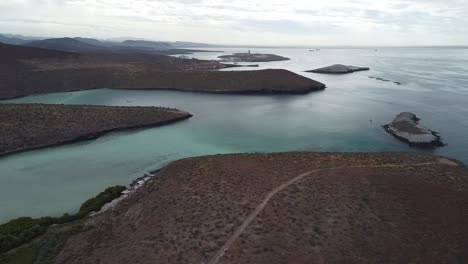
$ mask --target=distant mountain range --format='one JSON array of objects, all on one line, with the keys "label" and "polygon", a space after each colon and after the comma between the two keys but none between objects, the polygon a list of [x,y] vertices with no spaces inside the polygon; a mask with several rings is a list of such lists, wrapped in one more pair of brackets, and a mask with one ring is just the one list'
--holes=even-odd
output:
[{"label": "distant mountain range", "polygon": [[52,39],[38,40],[30,42],[24,43],[24,46],[40,48],[72,52],[101,52],[106,51],[107,47],[94,45],[84,42],[78,40],[73,38],[55,38],[57,39]]},{"label": "distant mountain range", "polygon": [[27,42],[26,40],[15,37],[8,37],[1,35],[0,36],[0,43],[16,45],[20,45],[25,43]]},{"label": "distant mountain range", "polygon": [[120,41],[108,40],[101,40],[90,38],[74,37],[76,38],[55,38],[45,39],[34,37],[27,37],[19,35],[14,35],[0,34],[0,43],[17,45],[69,52],[86,53],[138,53],[161,54],[165,55],[188,54],[199,50],[191,50],[188,48],[205,47],[213,47],[213,45],[189,42],[166,42],[143,40],[135,40],[133,39]]},{"label": "distant mountain range", "polygon": [[162,42],[158,42],[141,40],[126,40],[122,42],[123,46],[140,47],[152,48],[161,50],[174,48],[173,46],[167,43]]},{"label": "distant mountain range", "polygon": [[30,41],[42,39],[44,38],[35,37],[32,37],[15,34],[0,34],[0,42],[3,43],[7,44],[20,45]]}]

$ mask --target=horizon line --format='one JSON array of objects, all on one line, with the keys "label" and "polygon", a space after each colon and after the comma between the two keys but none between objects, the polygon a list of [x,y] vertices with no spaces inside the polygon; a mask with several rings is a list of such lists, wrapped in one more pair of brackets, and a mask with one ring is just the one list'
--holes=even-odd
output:
[{"label": "horizon line", "polygon": [[17,33],[0,33],[2,36],[9,37],[6,35],[21,36],[27,38],[35,38],[44,40],[47,39],[70,38],[87,38],[105,41],[124,42],[122,41],[129,40],[150,41],[163,43],[186,42],[197,44],[205,44],[210,46],[221,47],[244,48],[283,48],[312,49],[316,48],[333,49],[348,48],[352,49],[367,48],[468,48],[468,44],[441,44],[423,45],[419,44],[409,45],[401,45],[397,44],[393,45],[383,45],[361,44],[349,44],[345,45],[327,44],[294,45],[294,44],[277,45],[259,44],[234,44],[218,43],[202,42],[186,40],[157,40],[150,38],[128,37],[113,37],[105,38],[76,36],[72,37],[68,36],[56,37],[30,36]]}]

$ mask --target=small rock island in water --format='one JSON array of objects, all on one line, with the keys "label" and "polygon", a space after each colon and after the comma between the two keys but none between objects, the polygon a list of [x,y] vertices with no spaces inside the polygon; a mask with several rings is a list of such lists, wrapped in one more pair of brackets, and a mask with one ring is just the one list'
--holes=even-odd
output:
[{"label": "small rock island in water", "polygon": [[419,119],[415,114],[407,112],[403,112],[398,114],[394,120],[389,124],[383,126],[386,131],[402,141],[407,142],[410,146],[421,147],[439,147],[444,146],[438,133],[435,132],[419,124]]},{"label": "small rock island in water", "polygon": [[163,125],[190,118],[191,114],[175,109],[156,107],[133,107],[99,106],[61,105],[29,104],[0,104],[0,155],[26,150],[96,138],[108,132],[126,129]]},{"label": "small rock island in water", "polygon": [[250,53],[250,51],[247,53],[235,53],[231,55],[227,55],[219,56],[218,58],[222,59],[222,61],[229,62],[264,62],[283,61],[290,60],[289,58],[283,57],[278,55],[270,54]]},{"label": "small rock island in water", "polygon": [[336,64],[331,66],[316,69],[308,71],[307,72],[319,73],[332,74],[341,74],[352,73],[358,71],[366,71],[370,69],[367,67],[360,67],[348,65]]}]

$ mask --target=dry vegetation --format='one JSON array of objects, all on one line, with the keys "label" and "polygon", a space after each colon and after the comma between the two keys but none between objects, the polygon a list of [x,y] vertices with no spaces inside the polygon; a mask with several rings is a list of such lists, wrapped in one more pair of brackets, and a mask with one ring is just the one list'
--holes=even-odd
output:
[{"label": "dry vegetation", "polygon": [[[313,173],[281,191],[271,199],[260,213],[230,247],[219,263],[425,263],[444,263],[455,261],[462,263],[468,259],[468,226],[465,221],[468,216],[468,181],[466,168],[449,162],[441,163],[437,157],[421,155],[389,153],[385,154],[345,154],[286,153],[282,154],[244,154],[211,156],[177,161],[162,169],[154,179],[111,211],[93,221],[94,228],[71,239],[56,259],[56,263],[179,263],[207,263],[226,242],[247,217],[274,188],[309,170],[346,166],[370,166],[362,168],[346,168]],[[390,164],[407,165],[402,167],[371,168]],[[410,165],[427,162],[435,164],[423,166]]]}]

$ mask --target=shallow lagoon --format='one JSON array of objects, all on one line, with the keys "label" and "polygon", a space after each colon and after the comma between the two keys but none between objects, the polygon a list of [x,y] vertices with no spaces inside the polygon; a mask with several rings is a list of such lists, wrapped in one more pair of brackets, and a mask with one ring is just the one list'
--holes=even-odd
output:
[{"label": "shallow lagoon", "polygon": [[[46,103],[116,105],[149,105],[175,107],[195,114],[192,119],[164,127],[113,133],[92,141],[26,152],[0,158],[0,222],[20,216],[60,215],[66,212],[74,212],[82,202],[111,185],[127,184],[147,171],[156,169],[174,160],[186,157],[221,153],[295,151],[417,151],[391,137],[380,126],[388,122],[400,111],[411,111],[421,117],[423,124],[441,133],[448,146],[433,151],[425,150],[420,151],[440,155],[444,155],[468,162],[468,51],[463,49],[333,49],[322,49],[319,53],[301,49],[251,50],[291,57],[292,61],[261,63],[261,68],[285,68],[327,84],[327,90],[300,96],[255,96],[203,94],[163,91],[98,90],[33,96],[9,101],[17,103],[35,102]],[[303,71],[336,63],[342,63],[371,67],[371,71],[339,76],[307,73]],[[369,75],[400,82],[402,85],[370,79]],[[196,57],[213,58],[220,54],[200,53]],[[228,48],[226,53],[246,50]]]}]

